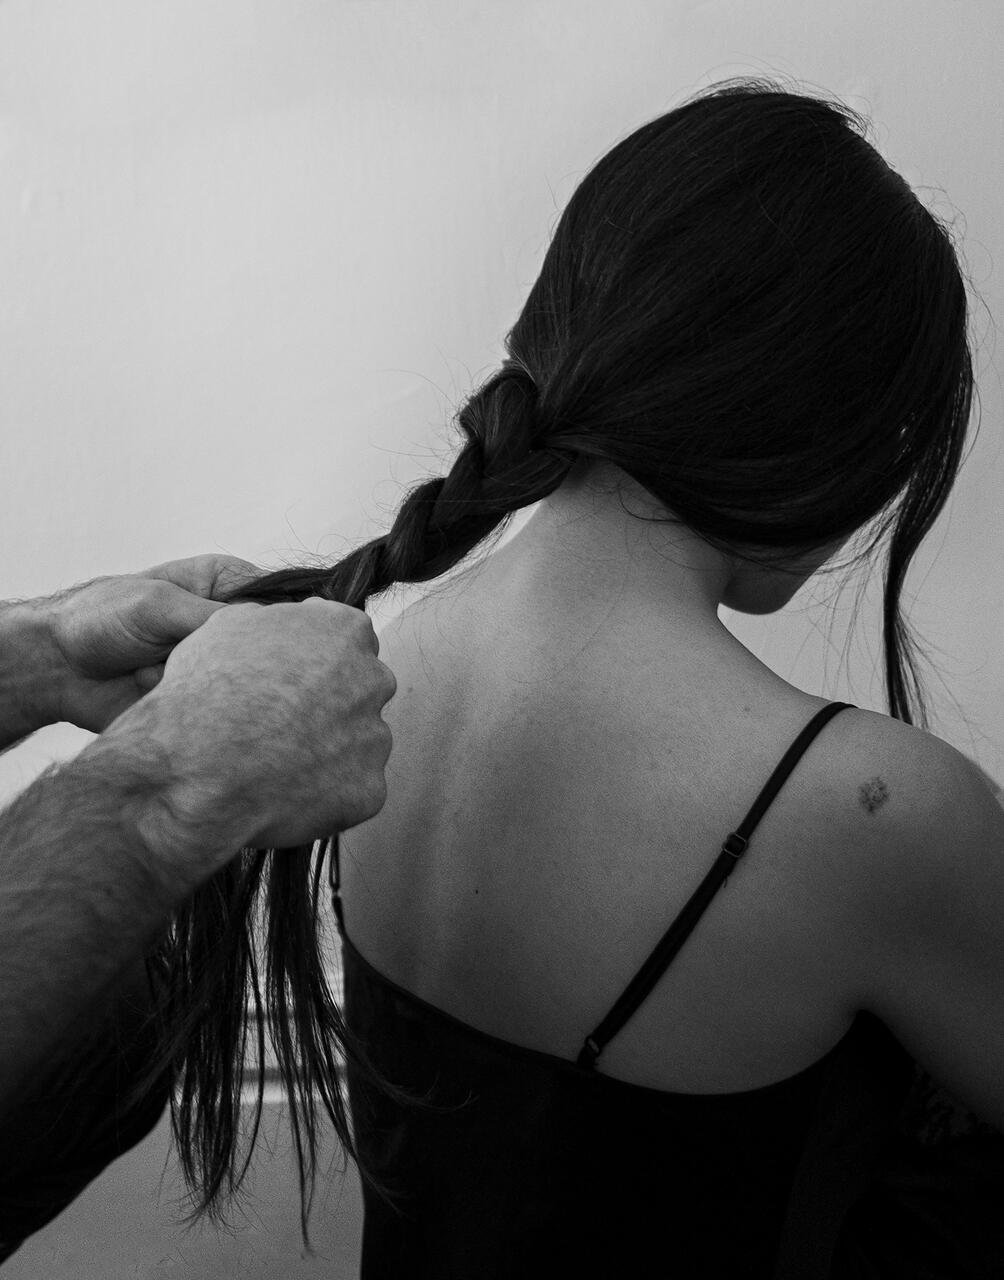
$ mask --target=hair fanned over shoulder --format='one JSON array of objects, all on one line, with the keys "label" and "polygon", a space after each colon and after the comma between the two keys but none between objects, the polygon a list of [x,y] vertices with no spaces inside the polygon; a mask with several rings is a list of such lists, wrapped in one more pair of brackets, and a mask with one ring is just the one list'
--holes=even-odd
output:
[{"label": "hair fanned over shoulder", "polygon": [[[429,479],[407,494],[390,529],[329,568],[288,568],[266,574],[231,598],[268,604],[321,596],[360,608],[394,584],[430,581],[455,567],[517,511],[553,493],[579,458],[603,459],[626,471],[713,547],[766,565],[859,534],[865,558],[889,535],[883,601],[886,688],[891,716],[928,723],[899,596],[912,556],[944,506],[962,461],[974,394],[966,286],[951,234],[867,140],[867,122],[841,102],[795,92],[770,79],[742,79],[713,85],[624,137],[583,178],[561,216],[535,284],[505,342],[509,359],[465,400],[456,417],[464,442],[446,476]],[[328,989],[319,941],[319,889],[330,840],[290,850],[245,850],[180,908],[148,966],[162,1051],[135,1096],[168,1069],[181,1096],[172,1098],[172,1122],[195,1211],[218,1219],[224,1178],[231,1196],[240,1188],[251,1154],[234,1180],[250,997],[257,1012],[259,1094],[250,1148],[260,1124],[264,1048],[255,925],[262,913],[268,1023],[288,1098],[299,1167],[304,1243],[315,1181],[318,1094],[345,1152],[357,1159],[343,1100],[338,1055],[351,1059],[375,1089],[396,1092],[370,1068]]]}]

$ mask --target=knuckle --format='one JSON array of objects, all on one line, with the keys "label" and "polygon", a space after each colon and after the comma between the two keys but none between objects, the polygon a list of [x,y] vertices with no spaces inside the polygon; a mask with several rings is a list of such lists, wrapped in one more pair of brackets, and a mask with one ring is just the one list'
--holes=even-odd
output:
[{"label": "knuckle", "polygon": [[371,636],[375,637],[372,620],[364,610],[343,604],[341,608],[345,611],[346,623],[357,630],[360,635],[367,638]]},{"label": "knuckle", "polygon": [[371,618],[364,612],[360,612],[359,617],[359,624],[360,638],[367,646],[371,647],[375,655],[379,655],[379,639],[375,631]]},{"label": "knuckle", "polygon": [[337,618],[342,623],[349,623],[359,611],[343,601],[331,599],[324,595],[314,594],[302,600],[302,604],[318,604],[326,606],[330,615]]},{"label": "knuckle", "polygon": [[384,697],[384,702],[389,701],[396,696],[398,689],[398,683],[396,677],[390,667],[382,662],[378,664],[381,668],[384,679],[385,688],[387,691]]}]

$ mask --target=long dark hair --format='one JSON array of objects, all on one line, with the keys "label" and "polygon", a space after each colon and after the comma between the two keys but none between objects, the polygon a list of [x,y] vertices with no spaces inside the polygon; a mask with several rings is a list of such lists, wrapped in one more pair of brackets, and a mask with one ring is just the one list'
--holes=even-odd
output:
[{"label": "long dark hair", "polygon": [[[554,492],[578,459],[606,459],[634,478],[715,549],[767,566],[870,530],[859,556],[868,556],[890,530],[884,589],[885,678],[890,716],[927,727],[927,712],[898,597],[912,556],[944,506],[961,463],[974,390],[965,283],[949,227],[937,219],[867,140],[868,121],[839,101],[797,93],[770,79],[739,79],[713,85],[626,136],[587,173],[563,212],[530,295],[505,341],[508,358],[458,409],[461,446],[447,475],[429,479],[407,494],[389,531],[329,567],[288,568],[266,574],[230,599],[273,604],[318,596],[361,608],[394,584],[431,581],[455,567],[516,512]],[[318,894],[330,840],[284,851],[245,849],[174,914],[170,930],[146,965],[159,1000],[160,1054],[147,1079],[167,1067],[182,1097],[171,1099],[173,1129],[195,1211],[219,1222],[224,1175],[233,1197],[249,1164],[234,1178],[249,978],[256,1009],[261,1011],[255,938],[256,903],[264,917],[267,1012],[290,1110],[299,1167],[304,1244],[316,1173],[317,1091],[345,1152],[358,1162],[337,1067],[341,1051],[376,1089],[385,1087],[343,1021],[328,986],[319,941]],[[265,1045],[258,1018],[259,1078]],[[260,1088],[251,1146],[262,1114]]]}]

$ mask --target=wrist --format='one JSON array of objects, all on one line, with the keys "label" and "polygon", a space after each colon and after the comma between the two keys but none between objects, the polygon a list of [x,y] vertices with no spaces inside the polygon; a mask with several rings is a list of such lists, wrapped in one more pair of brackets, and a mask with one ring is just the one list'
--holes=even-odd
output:
[{"label": "wrist", "polygon": [[208,769],[199,777],[191,776],[191,768],[183,763],[192,756],[174,744],[170,732],[169,709],[158,700],[155,691],[128,710],[78,756],[114,776],[121,802],[121,818],[154,868],[162,868],[174,876],[191,877],[193,888],[210,876],[252,840],[253,832],[245,819],[250,807],[238,803],[223,779],[214,778]]},{"label": "wrist", "polygon": [[47,615],[37,601],[0,602],[0,749],[5,748],[43,727],[58,721],[62,668],[61,656],[52,634]]}]

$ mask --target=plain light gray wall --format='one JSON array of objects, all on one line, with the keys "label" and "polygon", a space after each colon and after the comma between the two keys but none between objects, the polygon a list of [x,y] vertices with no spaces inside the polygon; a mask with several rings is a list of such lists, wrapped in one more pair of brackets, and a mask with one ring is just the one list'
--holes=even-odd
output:
[{"label": "plain light gray wall", "polygon": [[[720,0],[716,3],[576,0],[463,4],[453,0],[171,0],[9,0],[0,7],[0,478],[3,484],[1,597],[34,597],[91,577],[218,549],[275,569],[308,553],[331,560],[387,527],[406,485],[446,469],[454,447],[448,420],[472,384],[499,363],[502,337],[531,287],[557,217],[582,175],[618,140],[701,85],[736,74],[780,74],[839,96],[874,119],[876,145],[933,208],[957,222],[969,271],[995,317],[1002,297],[992,266],[1002,255],[1000,100],[1004,20],[996,0]],[[949,508],[916,559],[904,600],[922,638],[932,645],[934,728],[998,777],[1004,774],[1000,430],[1002,403],[989,316],[976,310],[982,432]],[[96,1277],[232,1274],[248,1237],[220,1238],[201,1261],[157,1204],[157,1183],[168,1146],[163,1125],[11,1263],[10,1275]],[[870,581],[849,644],[854,582],[831,616],[835,582],[817,580],[773,618],[725,617],[761,659],[801,688],[883,711],[878,577]],[[56,725],[0,759],[0,802],[28,783],[50,760],[72,756],[92,735]],[[296,1224],[296,1185],[276,1162],[267,1173],[282,1220]],[[377,627],[421,592],[402,591],[376,611]],[[264,1262],[255,1275],[293,1276],[292,1262]],[[359,1230],[313,1215],[319,1234]],[[124,1187],[128,1211],[111,1212]]]}]

